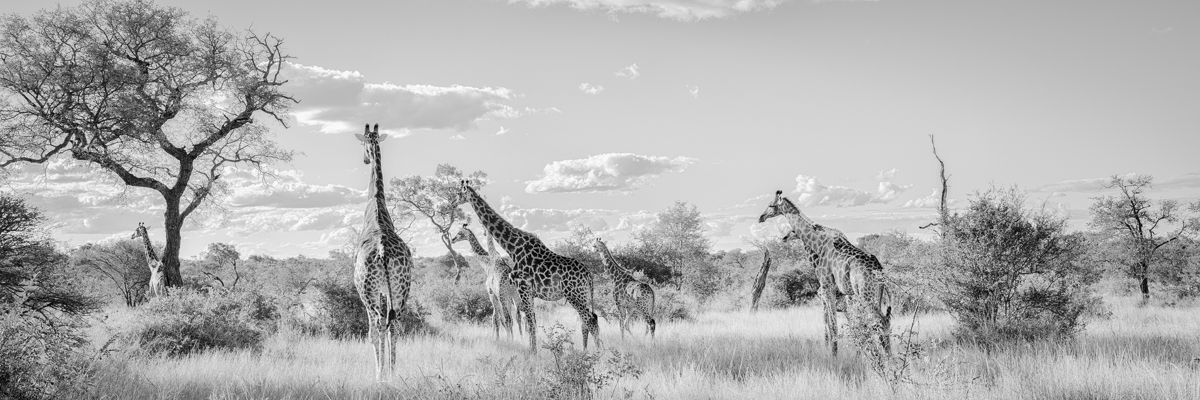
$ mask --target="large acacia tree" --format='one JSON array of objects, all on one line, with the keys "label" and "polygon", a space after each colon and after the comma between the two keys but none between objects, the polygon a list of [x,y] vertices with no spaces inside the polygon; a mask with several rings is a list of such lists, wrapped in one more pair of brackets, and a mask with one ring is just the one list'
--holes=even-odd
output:
[{"label": "large acacia tree", "polygon": [[461,257],[453,248],[451,239],[461,223],[470,223],[470,218],[455,203],[462,180],[467,179],[472,186],[477,189],[487,184],[487,174],[479,170],[466,175],[454,166],[447,164],[438,164],[433,176],[427,177],[412,175],[392,179],[387,195],[388,199],[393,205],[396,215],[419,214],[428,219],[454,262],[456,271],[456,281],[460,278],[463,266],[460,261]]},{"label": "large acacia tree", "polygon": [[284,123],[281,115],[295,101],[281,90],[280,69],[289,57],[282,52],[280,38],[223,28],[212,18],[197,21],[179,8],[158,6],[147,0],[88,0],[78,7],[41,10],[29,17],[6,15],[0,19],[0,168],[19,163],[43,163],[64,156],[108,172],[113,179],[129,186],[149,189],[159,193],[165,203],[164,228],[167,243],[162,255],[168,286],[181,285],[179,254],[183,222],[206,200],[222,192],[221,175],[232,168],[262,168],[265,163],[290,159],[291,153],[278,148],[257,116]]}]

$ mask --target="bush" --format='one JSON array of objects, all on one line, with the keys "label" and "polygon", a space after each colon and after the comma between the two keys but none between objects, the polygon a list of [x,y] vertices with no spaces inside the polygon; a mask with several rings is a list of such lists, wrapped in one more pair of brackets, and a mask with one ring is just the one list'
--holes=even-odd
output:
[{"label": "bush", "polygon": [[444,320],[453,322],[458,321],[473,323],[482,323],[490,320],[493,314],[493,308],[484,285],[466,283],[457,285],[446,285],[445,289],[432,293],[431,299],[435,308],[441,315]]},{"label": "bush", "polygon": [[994,189],[973,198],[966,214],[950,216],[945,228],[941,263],[934,263],[940,287],[938,297],[959,323],[959,337],[985,343],[1001,340],[1072,337],[1083,325],[1082,315],[1101,304],[1091,287],[1099,278],[1099,272],[1081,261],[1085,249],[1082,234],[1066,234],[1066,218],[1043,211],[1033,212],[1024,209],[1024,198],[1016,190],[1002,191]]},{"label": "bush", "polygon": [[279,313],[274,300],[256,292],[242,291],[207,294],[185,288],[172,289],[169,295],[154,298],[139,310],[140,323],[133,328],[129,335],[141,353],[156,355],[181,356],[211,349],[242,349],[259,350],[267,336],[275,332],[279,319]]},{"label": "bush", "polygon": [[820,283],[813,268],[802,268],[789,271],[781,275],[774,285],[783,296],[780,300],[783,304],[776,304],[779,306],[797,306],[802,305],[815,298],[817,294]]},{"label": "bush", "polygon": [[54,329],[48,329],[38,320],[21,316],[19,308],[7,303],[0,302],[0,399],[43,399],[69,397],[70,390],[87,384],[91,372],[89,360],[77,351],[86,344],[78,324],[60,320]]},{"label": "bush", "polygon": [[[331,281],[315,284],[317,294],[310,304],[301,304],[301,306],[310,306],[313,310],[304,317],[293,315],[289,322],[303,333],[310,335],[324,335],[336,339],[361,339],[368,336],[369,326],[366,310],[356,289],[351,283]],[[429,333],[435,330],[424,320],[430,313],[415,299],[410,296],[406,309],[401,313],[400,320],[405,335],[420,332]]]}]

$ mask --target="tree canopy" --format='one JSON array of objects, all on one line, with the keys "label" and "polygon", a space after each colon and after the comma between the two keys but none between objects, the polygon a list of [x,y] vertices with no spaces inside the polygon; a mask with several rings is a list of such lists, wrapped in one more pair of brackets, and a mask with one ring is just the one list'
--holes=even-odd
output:
[{"label": "tree canopy", "polygon": [[179,8],[159,6],[147,0],[90,0],[77,7],[46,9],[27,17],[9,14],[0,20],[0,167],[21,163],[42,163],[65,156],[107,172],[108,176],[126,185],[159,192],[165,203],[164,226],[167,242],[162,257],[168,285],[181,285],[178,256],[183,222],[207,199],[225,190],[220,178],[236,167],[262,168],[267,163],[290,159],[292,153],[278,148],[269,136],[270,130],[254,116],[263,114],[284,125],[283,114],[295,100],[279,89],[287,82],[278,76],[288,57],[281,50],[282,41],[274,36],[228,30],[211,18],[198,21]]}]

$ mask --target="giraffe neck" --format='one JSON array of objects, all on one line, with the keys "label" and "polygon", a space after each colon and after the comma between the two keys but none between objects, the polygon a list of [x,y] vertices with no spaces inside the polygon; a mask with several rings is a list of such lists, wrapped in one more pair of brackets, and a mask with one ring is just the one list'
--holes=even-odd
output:
[{"label": "giraffe neck", "polygon": [[781,211],[788,220],[793,229],[802,233],[806,242],[817,234],[815,226],[817,225],[800,211],[798,207],[787,198],[782,198]]},{"label": "giraffe neck", "polygon": [[382,173],[380,149],[377,141],[371,140],[370,145],[372,148],[371,176],[368,191],[368,204],[365,210],[364,217],[364,223],[367,228],[363,232],[370,232],[376,230],[383,232],[394,233],[394,225],[387,210],[386,197]]},{"label": "giraffe neck", "polygon": [[147,233],[141,236],[145,249],[147,260],[158,261],[158,258],[150,240]]},{"label": "giraffe neck", "polygon": [[616,283],[620,284],[633,280],[628,274],[619,264],[606,246],[599,246],[600,248],[602,264],[605,266],[607,271]]},{"label": "giraffe neck", "polygon": [[523,254],[528,251],[523,242],[544,247],[536,237],[513,226],[490,207],[474,189],[467,187],[468,199],[478,217],[490,236],[496,239],[502,249],[509,253],[512,257],[517,258],[519,254]]},{"label": "giraffe neck", "polygon": [[486,257],[491,256],[492,253],[484,249],[478,241],[476,236],[472,233],[468,232],[466,236],[467,240],[471,247],[473,252],[477,255]]}]

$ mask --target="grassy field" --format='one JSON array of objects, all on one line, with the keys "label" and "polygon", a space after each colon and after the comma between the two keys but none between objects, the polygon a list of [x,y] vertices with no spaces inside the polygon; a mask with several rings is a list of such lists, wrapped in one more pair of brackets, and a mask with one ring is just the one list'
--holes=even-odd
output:
[{"label": "grassy field", "polygon": [[[893,399],[1200,399],[1200,345],[1200,309],[1136,307],[1131,299],[1111,299],[1112,319],[1093,322],[1075,342],[1007,346],[993,351],[947,341],[951,320],[945,315],[918,315],[915,325],[918,340],[926,349],[921,357],[911,359],[913,366],[905,381],[891,386],[856,357],[846,341],[838,358],[831,357],[824,347],[817,307],[747,313],[708,313],[686,323],[659,323],[658,338],[620,337],[614,323],[601,326],[605,348],[630,355],[641,374],[627,374],[594,394],[595,398],[712,399],[734,398]],[[93,396],[114,399],[252,398],[256,399],[507,398],[538,398],[562,392],[546,392],[556,364],[546,349],[529,356],[525,339],[494,338],[489,325],[439,325],[440,335],[413,338],[399,344],[398,372],[382,383],[375,381],[370,346],[364,342],[305,337],[284,332],[271,339],[262,352],[212,352],[179,359],[132,359],[115,356],[105,363]],[[569,338],[578,343],[578,321],[570,310],[562,309],[540,319],[545,325],[558,321],[574,331]],[[109,327],[127,323],[128,314],[118,310],[105,322]],[[909,327],[913,316],[903,316],[894,324],[899,329]],[[106,331],[99,327],[94,334],[102,338]]]}]

